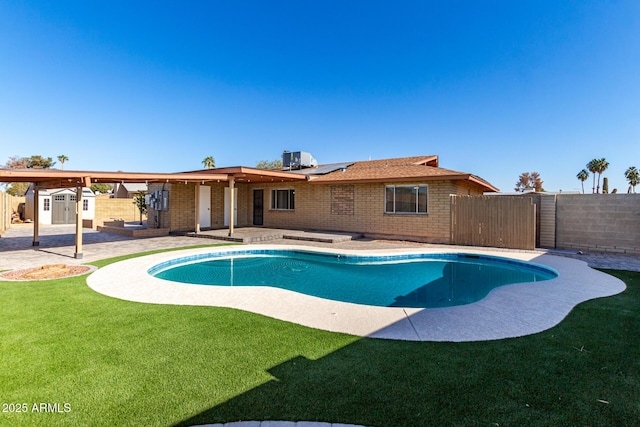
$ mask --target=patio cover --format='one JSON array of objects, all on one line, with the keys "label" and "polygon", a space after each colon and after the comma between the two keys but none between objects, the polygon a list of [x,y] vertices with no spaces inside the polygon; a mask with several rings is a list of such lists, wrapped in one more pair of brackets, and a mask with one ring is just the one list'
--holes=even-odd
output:
[{"label": "patio cover", "polygon": [[[91,171],[83,171],[48,169],[14,169],[0,168],[0,182],[8,183],[15,182],[28,182],[34,184],[35,195],[34,200],[36,204],[35,209],[33,246],[39,246],[38,211],[38,191],[43,189],[62,188],[77,188],[87,187],[95,183],[171,183],[194,183],[198,185],[213,182],[227,181],[232,189],[235,182],[252,182],[291,181],[306,180],[304,176],[278,171],[263,170],[243,167],[233,167],[229,168],[211,169],[187,172],[171,173],[121,172]],[[82,258],[82,191],[77,191],[79,195],[76,199],[76,243],[75,258]],[[233,230],[233,219],[230,223],[230,234]]]}]

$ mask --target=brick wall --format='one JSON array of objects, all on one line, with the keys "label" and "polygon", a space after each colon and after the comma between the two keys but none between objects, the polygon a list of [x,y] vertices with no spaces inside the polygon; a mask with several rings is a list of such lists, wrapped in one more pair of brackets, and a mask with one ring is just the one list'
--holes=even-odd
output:
[{"label": "brick wall", "polygon": [[557,195],[556,216],[556,247],[560,249],[568,249],[636,254],[640,254],[640,194],[588,194],[564,195]]},{"label": "brick wall", "polygon": [[[446,243],[450,242],[450,194],[481,194],[478,190],[466,185],[459,185],[450,181],[429,181],[428,186],[428,214],[385,214],[384,207],[385,184],[379,183],[344,185],[334,185],[299,183],[255,184],[249,187],[249,214],[253,208],[251,189],[264,189],[264,227],[359,232],[369,236]],[[271,189],[295,189],[295,210],[291,211],[270,210]],[[406,182],[393,185],[412,185],[416,182]]]},{"label": "brick wall", "polygon": [[[196,215],[195,209],[196,203],[196,183],[174,183],[172,184],[149,184],[149,193],[165,190],[169,191],[169,209],[165,211],[156,211],[150,208],[148,212],[148,228],[168,228],[172,231],[195,231]],[[209,187],[211,191],[211,228],[224,228],[224,188],[228,186],[227,182],[205,184],[200,187]],[[247,188],[238,188],[238,226],[244,226],[246,222],[241,221],[241,209],[246,210],[247,201],[241,199],[247,192]],[[247,218],[246,211],[243,218]]]},{"label": "brick wall", "polygon": [[[450,242],[450,194],[481,194],[477,188],[462,181],[429,181],[428,186],[428,214],[384,214],[385,183],[360,184],[312,184],[305,182],[257,184],[237,184],[237,227],[251,226],[253,222],[253,189],[264,189],[264,227],[359,232],[369,236],[446,243]],[[169,210],[157,212],[149,209],[148,227],[168,228],[172,231],[195,231],[195,202],[196,184],[151,184],[148,191],[169,190]],[[211,228],[224,228],[224,193],[227,182],[207,184],[211,189]],[[269,209],[272,189],[293,189],[295,193],[295,209],[291,211]],[[395,183],[395,185],[415,185],[415,182]]]}]

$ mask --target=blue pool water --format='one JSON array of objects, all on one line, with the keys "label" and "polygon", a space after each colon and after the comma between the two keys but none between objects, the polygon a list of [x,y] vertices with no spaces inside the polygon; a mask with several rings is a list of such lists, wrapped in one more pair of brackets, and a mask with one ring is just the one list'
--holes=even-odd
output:
[{"label": "blue pool water", "polygon": [[149,273],[161,279],[191,284],[227,286],[268,286],[281,288],[326,299],[376,306],[417,307],[423,308],[452,306],[473,303],[485,297],[492,289],[502,285],[546,280],[557,277],[557,273],[548,268],[533,264],[495,257],[458,254],[422,254],[363,257],[288,250],[246,250],[241,252],[212,253],[176,259],[150,268]]}]

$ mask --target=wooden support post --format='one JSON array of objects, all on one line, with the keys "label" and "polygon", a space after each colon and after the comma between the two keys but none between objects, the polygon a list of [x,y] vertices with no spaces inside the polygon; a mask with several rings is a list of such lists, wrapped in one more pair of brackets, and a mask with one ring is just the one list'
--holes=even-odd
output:
[{"label": "wooden support post", "polygon": [[38,187],[34,183],[34,195],[33,193],[34,201],[34,214],[33,235],[33,241],[32,246],[39,246],[39,191]]},{"label": "wooden support post", "polygon": [[83,255],[82,250],[82,231],[83,221],[82,217],[83,207],[83,201],[82,196],[83,188],[81,183],[78,183],[76,187],[76,238],[75,240],[76,244],[76,248],[74,257],[77,259],[82,259]]}]

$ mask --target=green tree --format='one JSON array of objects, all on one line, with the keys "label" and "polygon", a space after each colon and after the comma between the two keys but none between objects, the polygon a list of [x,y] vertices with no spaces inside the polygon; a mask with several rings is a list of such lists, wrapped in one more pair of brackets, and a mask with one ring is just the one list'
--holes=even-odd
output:
[{"label": "green tree", "polygon": [[38,155],[33,155],[26,159],[28,168],[39,169],[48,169],[54,167],[55,163],[51,157],[45,157]]},{"label": "green tree", "polygon": [[518,180],[516,183],[515,191],[520,192],[527,190],[534,190],[538,192],[544,191],[542,185],[543,183],[538,172],[525,172],[520,175]]},{"label": "green tree", "polygon": [[20,196],[24,196],[29,186],[29,183],[25,182],[14,182],[6,184],[6,193],[10,194],[10,195],[19,197]]},{"label": "green tree", "polygon": [[596,193],[596,188],[595,183],[598,167],[598,159],[593,159],[587,163],[586,167],[591,174],[593,175],[593,180],[592,193]]},{"label": "green tree", "polygon": [[144,193],[138,193],[134,195],[134,203],[138,209],[140,213],[140,225],[144,224],[143,223],[143,217],[147,212],[147,207]]},{"label": "green tree", "polygon": [[635,187],[640,179],[640,173],[636,167],[634,166],[630,166],[625,172],[625,177],[629,183],[629,186],[628,193],[632,193],[630,192],[636,193]]},{"label": "green tree", "polygon": [[64,163],[70,159],[65,155],[60,155],[56,157],[61,164],[61,169],[64,170]]},{"label": "green tree", "polygon": [[256,165],[256,168],[261,169],[282,169],[282,160],[278,159],[274,160],[270,160],[272,161],[264,160],[258,161]]},{"label": "green tree", "polygon": [[90,186],[90,188],[94,193],[107,194],[113,188],[112,185],[104,183],[95,183]]},{"label": "green tree", "polygon": [[[14,156],[10,157],[4,167],[12,169],[24,169],[28,168],[41,169],[47,169],[52,167],[55,163],[51,157],[45,157],[38,155],[34,155],[29,157],[24,157]],[[20,196],[24,195],[30,183],[18,182],[10,183],[5,186],[7,193],[16,196]]]},{"label": "green tree", "polygon": [[589,173],[586,169],[582,169],[576,176],[581,182],[582,186],[582,192],[584,195],[584,182],[588,179],[589,175]]},{"label": "green tree", "polygon": [[215,167],[215,160],[213,156],[206,156],[202,161],[203,166],[208,169],[216,168]]},{"label": "green tree", "polygon": [[604,173],[609,166],[609,162],[607,162],[605,158],[602,158],[597,160],[596,167],[596,171],[598,174],[598,184],[596,188],[596,193],[600,193],[600,182],[602,173]]}]

